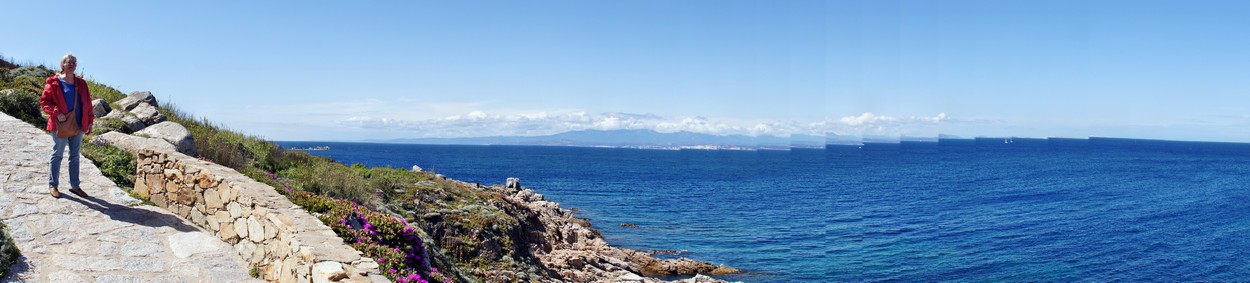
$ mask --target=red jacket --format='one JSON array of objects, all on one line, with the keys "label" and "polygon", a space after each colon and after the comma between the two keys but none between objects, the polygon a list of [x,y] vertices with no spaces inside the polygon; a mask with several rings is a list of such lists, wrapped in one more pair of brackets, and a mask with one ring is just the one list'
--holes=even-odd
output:
[{"label": "red jacket", "polygon": [[[47,123],[46,130],[51,131],[56,131],[56,117],[58,113],[67,115],[70,113],[66,109],[68,106],[65,100],[60,83],[56,75],[47,78],[40,100],[42,111],[50,115]],[[74,77],[75,81],[74,85],[80,101],[83,102],[77,108],[82,114],[82,119],[80,122],[80,126],[84,133],[90,133],[94,117],[91,95],[88,85],[82,77]],[[75,117],[68,117],[72,119]]]}]

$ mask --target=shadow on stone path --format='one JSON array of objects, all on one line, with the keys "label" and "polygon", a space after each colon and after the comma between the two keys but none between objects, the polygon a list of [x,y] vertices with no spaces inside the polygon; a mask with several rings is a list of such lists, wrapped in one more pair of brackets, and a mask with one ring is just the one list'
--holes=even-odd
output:
[{"label": "shadow on stone path", "polygon": [[194,232],[201,231],[197,227],[186,224],[182,219],[174,215],[167,213],[159,213],[147,210],[141,210],[126,206],[117,205],[89,195],[88,197],[84,198],[71,194],[63,194],[62,198],[77,202],[87,207],[100,212],[107,216],[114,221],[118,221],[151,227],[160,227],[165,226],[170,227],[180,232]]},{"label": "shadow on stone path", "polygon": [[[11,267],[0,282],[244,282],[259,281],[248,274],[250,268],[229,245],[214,236],[161,208],[142,204],[106,178],[90,160],[83,158],[81,162],[81,187],[91,196],[83,199],[63,189],[61,199],[53,198],[48,194],[47,177],[52,140],[46,132],[0,112],[0,221],[7,225],[22,255],[21,261]],[[67,168],[62,168],[61,180],[68,181]]]}]

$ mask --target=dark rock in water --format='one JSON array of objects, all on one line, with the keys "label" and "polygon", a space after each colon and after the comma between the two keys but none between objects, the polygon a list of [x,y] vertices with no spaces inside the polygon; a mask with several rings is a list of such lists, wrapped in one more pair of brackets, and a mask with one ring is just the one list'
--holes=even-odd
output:
[{"label": "dark rock in water", "polygon": [[680,251],[672,249],[668,249],[666,250],[653,250],[649,251],[650,254],[655,255],[661,255],[665,254],[680,255],[685,253],[689,251],[683,250]]},{"label": "dark rock in water", "polygon": [[622,227],[631,228],[639,228],[638,225],[631,223],[623,223],[619,225]]},{"label": "dark rock in water", "polygon": [[742,271],[737,269],[722,265],[717,267],[717,268],[710,272],[712,275],[716,275],[733,274],[742,273]]}]

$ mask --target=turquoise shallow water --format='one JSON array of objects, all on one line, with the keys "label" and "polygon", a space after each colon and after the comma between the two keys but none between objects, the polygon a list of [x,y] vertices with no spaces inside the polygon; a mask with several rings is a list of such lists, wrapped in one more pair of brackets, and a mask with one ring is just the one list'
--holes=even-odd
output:
[{"label": "turquoise shallow water", "polygon": [[[896,281],[1225,281],[1250,279],[1250,145],[1110,139],[1073,140],[983,139],[856,146],[830,146],[823,150],[762,151],[673,151],[562,147],[418,145],[315,142],[281,142],[284,147],[332,146],[331,150],[309,152],[349,163],[406,168],[416,165],[465,181],[492,184],[514,177],[567,208],[579,208],[613,245],[642,249],[672,249],[686,251],[681,256],[733,266],[750,272],[725,279],[759,282]],[[620,223],[635,223],[639,228],[621,228]]]}]

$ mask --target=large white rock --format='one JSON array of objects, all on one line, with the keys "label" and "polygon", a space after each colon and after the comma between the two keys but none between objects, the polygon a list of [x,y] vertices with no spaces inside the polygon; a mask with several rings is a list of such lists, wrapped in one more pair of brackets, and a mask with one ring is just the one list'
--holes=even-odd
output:
[{"label": "large white rock", "polygon": [[132,92],[126,97],[117,101],[118,106],[124,110],[129,111],[141,104],[147,104],[153,106],[158,106],[155,98],[150,92],[146,91],[136,91]]},{"label": "large white rock", "polygon": [[195,156],[195,149],[194,140],[189,130],[175,122],[166,121],[153,125],[149,126],[135,134],[161,139],[166,141],[175,146],[177,151],[191,156]]},{"label": "large white rock", "polygon": [[151,105],[147,104],[139,104],[139,105],[130,110],[129,111],[135,115],[139,120],[143,122],[147,125],[152,125],[166,121],[166,117],[164,115],[160,114],[156,106]]},{"label": "large white rock", "polygon": [[135,153],[143,149],[150,149],[160,151],[175,151],[176,149],[173,145],[166,141],[158,138],[151,138],[139,137],[117,132],[109,132],[99,136],[107,143],[116,147],[121,148],[130,152]]},{"label": "large white rock", "polygon": [[340,279],[345,273],[341,263],[332,261],[323,261],[318,263],[314,264],[312,272],[312,281],[315,283],[328,283],[338,281],[331,278]]},{"label": "large white rock", "polygon": [[202,232],[184,232],[171,235],[168,238],[170,247],[174,255],[179,258],[186,258],[192,255],[202,253],[230,249],[216,237]]}]

